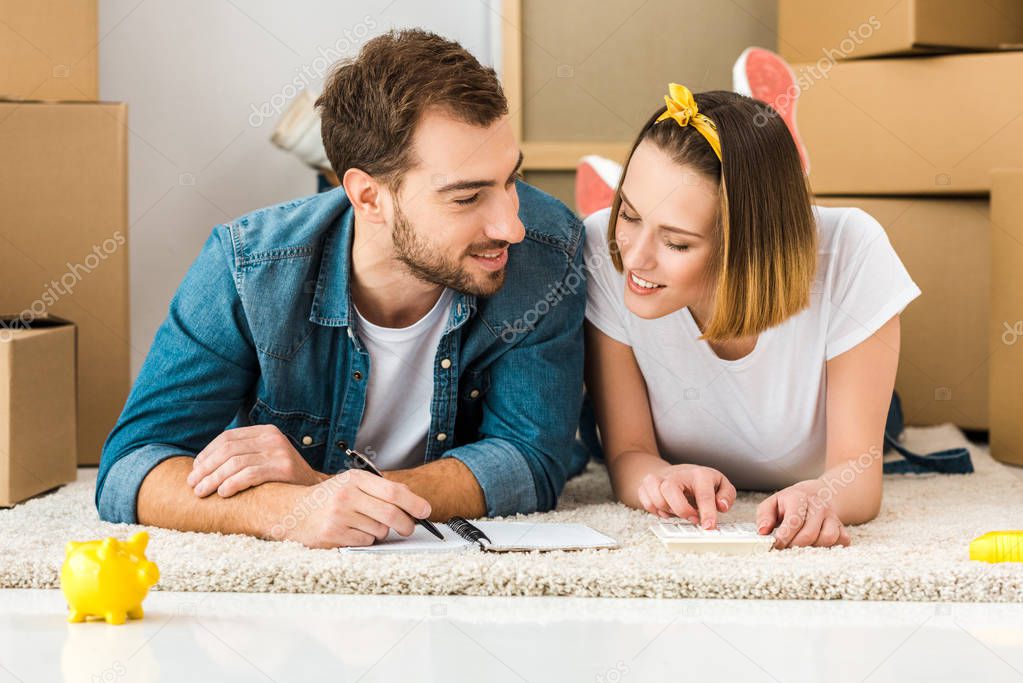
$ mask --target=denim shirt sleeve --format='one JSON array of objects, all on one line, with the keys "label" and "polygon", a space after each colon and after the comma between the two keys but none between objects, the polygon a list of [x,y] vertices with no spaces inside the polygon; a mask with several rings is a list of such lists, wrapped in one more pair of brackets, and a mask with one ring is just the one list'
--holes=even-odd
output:
[{"label": "denim shirt sleeve", "polygon": [[160,327],[120,417],[103,448],[96,487],[96,502],[100,517],[109,522],[137,523],[137,494],[145,476],[162,461],[175,456],[194,456],[230,424],[258,379],[258,362],[233,275],[233,249],[228,227],[217,226],[183,280],[170,305],[168,316]]},{"label": "denim shirt sleeve", "polygon": [[539,318],[533,328],[523,336],[490,367],[491,389],[486,395],[480,429],[482,440],[447,451],[444,456],[458,458],[470,469],[483,490],[488,516],[501,516],[553,509],[568,477],[578,472],[584,463],[574,446],[583,396],[583,325],[586,300],[586,277],[583,265],[583,249],[581,241],[572,257],[571,266],[556,286],[564,297]]}]

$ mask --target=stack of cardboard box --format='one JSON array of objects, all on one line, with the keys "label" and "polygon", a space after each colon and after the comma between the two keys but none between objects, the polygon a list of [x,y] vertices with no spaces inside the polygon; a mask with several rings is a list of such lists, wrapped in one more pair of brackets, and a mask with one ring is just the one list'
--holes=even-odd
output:
[{"label": "stack of cardboard box", "polygon": [[49,316],[34,320],[28,325],[18,318],[0,317],[0,507],[10,506],[76,478],[75,446],[76,441],[75,350],[75,326],[67,321]]},{"label": "stack of cardboard box", "polygon": [[902,352],[897,383],[910,424],[954,423],[968,429],[989,430],[993,454],[1004,461],[1023,463],[1023,345],[1023,283],[1018,272],[1023,266],[1023,170],[1023,140],[1023,92],[1018,83],[1023,63],[1023,44],[1023,2],[1008,0],[979,3],[965,0],[779,0],[779,51],[796,69],[799,84],[798,127],[810,154],[810,182],[820,205],[861,207],[878,219],[924,294],[903,312]]},{"label": "stack of cardboard box", "polygon": [[[118,417],[129,389],[129,330],[127,188],[127,124],[125,104],[97,102],[97,9],[95,0],[0,0],[0,245],[0,313],[27,324],[54,314],[72,322],[77,329],[77,460],[81,465],[98,463],[103,442]],[[36,378],[41,383],[65,381],[52,376],[65,370],[57,365]],[[63,416],[53,415],[50,428],[58,431]],[[0,457],[18,458],[14,451]]]}]

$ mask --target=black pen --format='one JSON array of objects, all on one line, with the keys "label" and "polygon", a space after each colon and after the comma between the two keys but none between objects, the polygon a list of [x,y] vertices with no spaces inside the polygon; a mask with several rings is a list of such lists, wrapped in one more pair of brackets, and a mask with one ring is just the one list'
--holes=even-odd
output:
[{"label": "black pen", "polygon": [[[346,448],[346,454],[358,463],[359,467],[364,470],[383,478],[382,472],[374,465],[370,459],[361,453],[351,448]],[[425,528],[440,540],[445,541],[443,534],[438,530],[434,524],[427,519],[421,519],[413,518],[417,523]]]}]

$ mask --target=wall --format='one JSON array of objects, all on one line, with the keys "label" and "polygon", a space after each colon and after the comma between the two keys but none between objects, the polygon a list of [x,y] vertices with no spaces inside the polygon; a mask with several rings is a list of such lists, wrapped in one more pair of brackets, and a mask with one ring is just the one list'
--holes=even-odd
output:
[{"label": "wall", "polygon": [[356,53],[366,39],[394,27],[419,26],[459,41],[485,63],[493,64],[493,11],[487,3],[456,0],[368,0],[357,2],[242,0],[101,0],[99,18],[100,99],[129,103],[129,197],[132,317],[132,373],[134,378],[178,284],[215,225],[254,209],[315,192],[315,175],[295,159],[268,142],[279,110],[298,86],[321,84],[327,61]]}]

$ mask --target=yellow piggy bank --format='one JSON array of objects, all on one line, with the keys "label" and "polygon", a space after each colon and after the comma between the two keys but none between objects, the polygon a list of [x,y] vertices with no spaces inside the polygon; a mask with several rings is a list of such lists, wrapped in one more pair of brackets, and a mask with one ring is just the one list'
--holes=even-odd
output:
[{"label": "yellow piggy bank", "polygon": [[87,542],[69,542],[66,547],[66,557],[61,570],[61,588],[70,609],[67,621],[74,623],[85,621],[89,617],[101,618],[111,624],[124,624],[127,618],[139,619],[143,617],[142,602],[151,587],[160,579],[157,565],[147,560],[144,553],[149,538],[145,531],[134,534],[128,541],[123,542],[111,537]]}]

